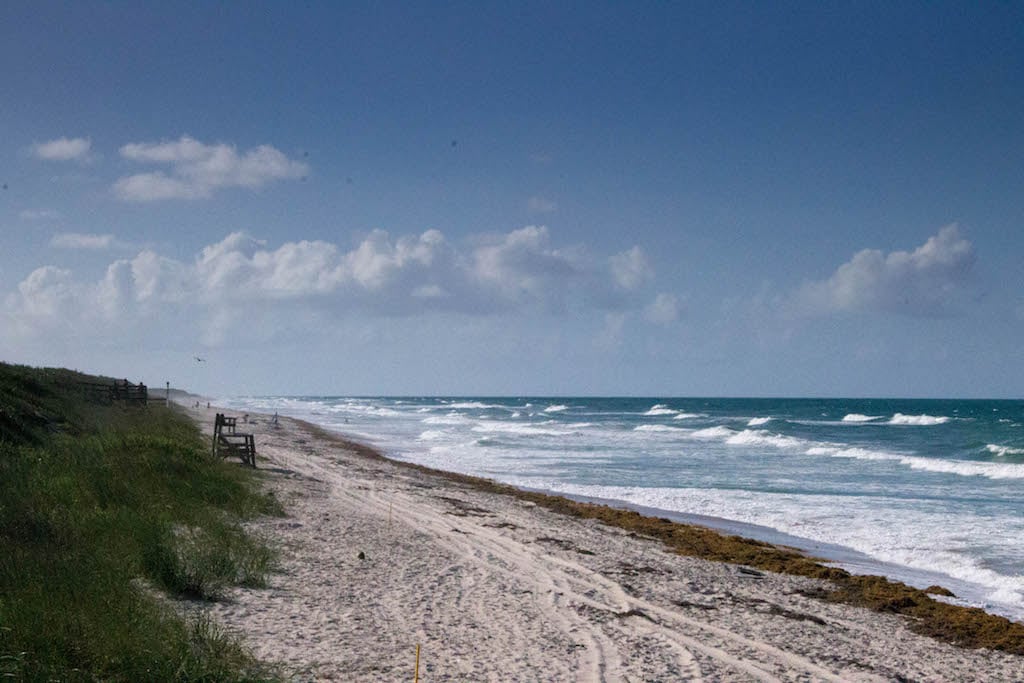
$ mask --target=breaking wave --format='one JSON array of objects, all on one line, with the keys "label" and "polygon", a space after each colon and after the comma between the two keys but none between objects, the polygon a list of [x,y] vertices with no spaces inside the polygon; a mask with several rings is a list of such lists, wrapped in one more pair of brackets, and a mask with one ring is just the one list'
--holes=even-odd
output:
[{"label": "breaking wave", "polygon": [[842,418],[842,422],[851,423],[859,423],[872,422],[878,420],[883,419],[883,416],[872,416],[855,413],[851,413],[846,415]]},{"label": "breaking wave", "polygon": [[847,448],[836,446],[819,446],[810,448],[805,452],[809,455],[823,455],[842,458],[852,458],[861,460],[894,461],[912,469],[943,474],[954,474],[962,476],[981,476],[993,479],[1024,479],[1024,465],[956,460],[945,460],[877,451],[859,448]]},{"label": "breaking wave", "polygon": [[656,404],[644,413],[645,416],[654,416],[675,415],[679,412],[663,404]]},{"label": "breaking wave", "polygon": [[923,414],[921,415],[905,415],[901,413],[895,413],[887,424],[896,425],[929,426],[944,424],[950,421],[951,418],[946,416],[935,416]]}]

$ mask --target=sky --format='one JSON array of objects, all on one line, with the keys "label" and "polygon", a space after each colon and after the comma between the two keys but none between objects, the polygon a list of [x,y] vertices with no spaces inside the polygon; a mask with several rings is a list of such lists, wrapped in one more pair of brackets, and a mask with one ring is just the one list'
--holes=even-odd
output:
[{"label": "sky", "polygon": [[0,361],[61,366],[211,394],[1021,397],[1024,387],[1024,6],[1018,3],[887,2],[285,3],[11,2],[0,3]]}]

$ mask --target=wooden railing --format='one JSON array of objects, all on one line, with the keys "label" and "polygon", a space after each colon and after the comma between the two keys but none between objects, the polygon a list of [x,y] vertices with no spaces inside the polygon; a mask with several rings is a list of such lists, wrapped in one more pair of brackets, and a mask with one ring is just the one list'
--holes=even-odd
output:
[{"label": "wooden railing", "polygon": [[82,390],[87,400],[106,405],[110,405],[117,401],[127,405],[144,406],[148,405],[148,388],[144,383],[133,384],[125,380],[115,380],[109,383],[91,382],[79,382],[79,386]]}]

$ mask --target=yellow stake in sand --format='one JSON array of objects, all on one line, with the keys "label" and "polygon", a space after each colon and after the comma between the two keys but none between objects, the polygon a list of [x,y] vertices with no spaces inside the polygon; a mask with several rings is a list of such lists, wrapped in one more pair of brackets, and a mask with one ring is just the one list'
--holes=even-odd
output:
[{"label": "yellow stake in sand", "polygon": [[417,644],[416,647],[415,670],[414,677],[414,683],[419,683],[419,673],[420,651],[420,644]]}]

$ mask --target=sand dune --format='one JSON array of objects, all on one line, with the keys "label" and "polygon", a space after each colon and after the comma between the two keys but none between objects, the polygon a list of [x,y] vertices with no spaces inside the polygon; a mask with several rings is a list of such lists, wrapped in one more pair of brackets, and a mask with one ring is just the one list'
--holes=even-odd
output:
[{"label": "sand dune", "polygon": [[[289,517],[259,521],[252,526],[282,548],[283,566],[266,590],[235,589],[228,601],[209,606],[210,613],[227,628],[241,635],[258,657],[280,663],[295,680],[412,681],[417,644],[421,649],[421,681],[1024,681],[1024,658],[990,651],[961,649],[911,633],[901,618],[824,602],[802,595],[820,585],[817,580],[773,574],[666,553],[661,544],[589,521],[561,516],[515,498],[476,490],[446,479],[363,454],[285,417],[276,428],[266,416],[253,416],[248,425],[256,434],[263,477],[285,504]],[[209,430],[213,411],[193,410],[193,414]]]}]

